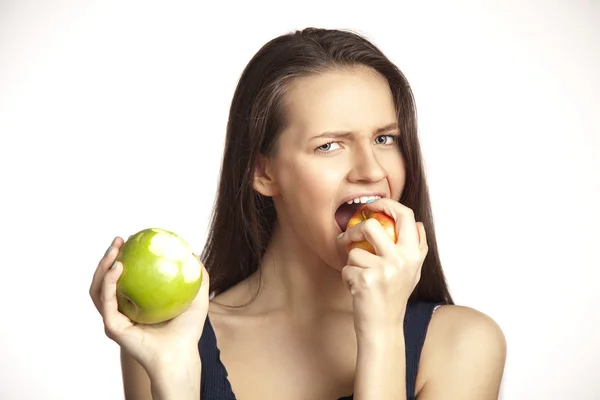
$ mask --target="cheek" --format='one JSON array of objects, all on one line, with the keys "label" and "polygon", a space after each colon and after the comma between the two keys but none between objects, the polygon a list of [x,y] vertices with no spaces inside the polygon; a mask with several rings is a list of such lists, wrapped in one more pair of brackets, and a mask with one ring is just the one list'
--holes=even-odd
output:
[{"label": "cheek", "polygon": [[318,207],[323,205],[330,206],[332,201],[337,195],[337,191],[345,175],[337,168],[333,168],[322,163],[309,162],[304,160],[300,160],[294,161],[290,160],[282,164],[279,173],[280,185],[282,189],[282,195],[284,198],[293,196],[299,200],[309,202],[309,206],[313,207]]},{"label": "cheek", "polygon": [[390,181],[391,191],[395,198],[399,199],[401,196],[404,190],[406,179],[406,177],[404,169],[400,169],[393,177],[390,177],[391,183]]},{"label": "cheek", "polygon": [[391,197],[397,199],[399,199],[401,196],[405,186],[406,178],[405,162],[403,157],[399,154],[391,156],[385,160],[385,168],[388,174],[388,183],[390,187]]}]

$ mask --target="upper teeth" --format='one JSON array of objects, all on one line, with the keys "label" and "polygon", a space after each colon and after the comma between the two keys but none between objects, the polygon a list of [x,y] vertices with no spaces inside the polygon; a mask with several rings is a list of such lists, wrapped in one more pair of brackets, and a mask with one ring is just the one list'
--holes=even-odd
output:
[{"label": "upper teeth", "polygon": [[374,200],[382,198],[379,196],[363,196],[354,199],[347,202],[347,204],[360,203],[365,203],[370,200]]}]

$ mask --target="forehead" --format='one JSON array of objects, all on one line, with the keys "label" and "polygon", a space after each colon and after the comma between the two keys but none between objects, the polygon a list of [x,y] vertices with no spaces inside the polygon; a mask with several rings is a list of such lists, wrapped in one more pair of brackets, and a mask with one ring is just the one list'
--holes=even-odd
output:
[{"label": "forehead", "polygon": [[345,70],[335,70],[308,77],[297,78],[291,85],[286,98],[288,127],[300,136],[317,134],[321,131],[335,130],[368,131],[396,121],[396,113],[391,91],[385,78],[374,71],[363,68]]}]

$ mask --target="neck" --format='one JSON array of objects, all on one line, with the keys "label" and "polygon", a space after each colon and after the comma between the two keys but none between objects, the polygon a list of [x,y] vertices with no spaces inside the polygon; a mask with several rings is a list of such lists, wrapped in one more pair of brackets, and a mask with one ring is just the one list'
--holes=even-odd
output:
[{"label": "neck", "polygon": [[291,232],[283,232],[278,226],[260,264],[259,271],[249,280],[253,293],[259,288],[258,295],[254,301],[253,307],[257,310],[268,312],[282,312],[294,318],[303,319],[313,319],[332,312],[350,312],[352,308],[352,299],[339,271],[326,264],[322,259],[309,249]]}]

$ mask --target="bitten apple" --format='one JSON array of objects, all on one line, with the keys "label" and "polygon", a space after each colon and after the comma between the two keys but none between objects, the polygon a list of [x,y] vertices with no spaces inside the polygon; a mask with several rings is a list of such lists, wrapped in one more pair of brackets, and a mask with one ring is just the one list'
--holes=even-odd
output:
[{"label": "bitten apple", "polygon": [[[361,222],[371,218],[376,219],[380,223],[395,244],[397,241],[395,221],[392,217],[383,212],[377,211],[373,211],[367,208],[367,203],[366,205],[361,206],[350,219],[346,229],[349,229]],[[357,242],[352,242],[346,246],[346,250],[349,251],[354,248],[361,248],[375,254],[375,250],[369,242],[365,240]]]},{"label": "bitten apple", "polygon": [[123,271],[117,283],[117,298],[119,311],[136,323],[153,324],[164,322],[173,318],[185,311],[195,298],[200,288],[202,280],[202,265],[200,261],[193,253],[186,242],[176,234],[162,229],[150,228],[141,231],[129,237],[120,250],[117,260],[123,264]]}]

